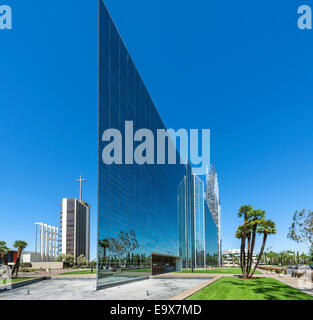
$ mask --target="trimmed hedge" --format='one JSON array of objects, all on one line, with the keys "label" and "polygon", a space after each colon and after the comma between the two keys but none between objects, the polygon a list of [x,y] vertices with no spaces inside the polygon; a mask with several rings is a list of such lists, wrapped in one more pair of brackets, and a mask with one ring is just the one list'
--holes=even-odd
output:
[{"label": "trimmed hedge", "polygon": [[28,269],[32,268],[32,264],[28,262],[22,262],[21,264],[20,262],[20,267],[21,271],[26,271]]}]

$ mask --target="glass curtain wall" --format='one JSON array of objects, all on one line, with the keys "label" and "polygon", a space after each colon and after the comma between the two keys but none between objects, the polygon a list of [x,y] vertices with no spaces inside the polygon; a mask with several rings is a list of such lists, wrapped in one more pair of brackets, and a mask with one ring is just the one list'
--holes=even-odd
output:
[{"label": "glass curtain wall", "polygon": [[[99,0],[99,64],[98,139],[98,273],[97,282],[98,288],[110,282],[127,280],[151,274],[153,270],[172,270],[176,260],[183,260],[183,266],[204,266],[203,258],[209,254],[206,235],[207,230],[217,233],[210,221],[206,221],[203,217],[203,186],[202,181],[192,175],[191,167],[179,164],[180,157],[177,151],[177,164],[157,165],[157,151],[154,152],[154,164],[126,164],[123,156],[123,164],[106,165],[102,158],[102,153],[108,143],[102,140],[103,133],[108,129],[118,129],[122,136],[122,155],[124,156],[126,147],[125,136],[125,121],[132,121],[134,134],[138,129],[149,129],[154,135],[154,146],[157,145],[157,129],[166,129],[162,120],[102,0]],[[141,143],[134,142],[134,149]],[[165,159],[169,156],[166,149]]]},{"label": "glass curtain wall", "polygon": [[[178,186],[185,174],[185,167],[179,163],[179,154],[177,153],[178,165],[158,165],[155,151],[155,165],[125,164],[124,158],[121,165],[113,164],[108,166],[103,162],[102,155],[103,149],[108,144],[102,141],[102,136],[104,131],[111,128],[118,129],[125,138],[125,121],[133,121],[134,133],[139,129],[149,129],[153,132],[156,144],[157,130],[166,128],[112,20],[102,0],[100,0],[99,21],[99,86],[98,133],[98,287],[108,282],[116,281],[152,273],[152,254],[165,255],[179,257],[178,239],[179,239],[177,218],[178,214],[177,193]],[[123,140],[123,149],[125,154],[125,141]],[[134,142],[134,149],[138,146]]]}]

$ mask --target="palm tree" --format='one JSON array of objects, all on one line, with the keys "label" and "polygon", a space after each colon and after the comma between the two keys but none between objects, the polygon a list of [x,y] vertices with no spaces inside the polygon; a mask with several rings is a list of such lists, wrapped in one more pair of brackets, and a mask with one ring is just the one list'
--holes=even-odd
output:
[{"label": "palm tree", "polygon": [[303,252],[300,256],[302,263],[303,264],[304,264],[308,263],[309,259],[309,256],[304,253]]},{"label": "palm tree", "polygon": [[[238,217],[244,217],[244,224],[239,226],[236,233],[235,237],[241,239],[240,260],[240,265],[242,270],[243,278],[246,279],[248,278],[252,267],[253,261],[253,254],[255,245],[256,237],[258,233],[259,228],[258,227],[264,219],[265,211],[261,210],[255,210],[251,205],[247,205],[240,207]],[[245,248],[246,244],[247,239],[247,249]],[[264,254],[262,252],[261,256]]]},{"label": "palm tree", "polygon": [[294,252],[290,250],[289,250],[285,252],[287,253],[286,254],[288,258],[287,257],[288,262],[288,266],[289,265],[294,263],[293,259],[294,255]]},{"label": "palm tree", "polygon": [[280,255],[280,259],[281,267],[285,266],[284,265],[284,262],[286,262],[286,253],[283,251],[282,251],[278,254]]},{"label": "palm tree", "polygon": [[25,249],[27,246],[28,245],[27,242],[20,240],[16,240],[13,245],[13,247],[18,249],[16,262],[15,263],[12,272],[12,277],[15,272],[16,272],[16,277],[18,277],[18,273],[20,264],[20,261],[23,249]]},{"label": "palm tree", "polygon": [[103,250],[103,254],[105,258],[106,255],[106,251],[109,246],[109,240],[107,239],[102,239],[98,241],[99,248],[100,246]]},{"label": "palm tree", "polygon": [[6,242],[4,241],[0,241],[0,253],[3,265],[8,265],[6,255],[8,251],[8,247],[6,246]]},{"label": "palm tree", "polygon": [[297,264],[301,263],[300,262],[300,255],[298,250],[296,254]]},{"label": "palm tree", "polygon": [[[259,233],[258,231],[258,227],[262,222],[264,220],[265,212],[264,210],[256,209],[258,210],[253,210],[251,216],[250,215],[251,235],[251,243],[248,242],[248,261],[246,269],[247,274],[249,275],[252,267],[253,259],[253,253],[255,245],[256,237],[257,233]],[[260,256],[261,258],[263,254],[263,251]]]},{"label": "palm tree", "polygon": [[246,269],[245,271],[246,264],[246,260],[245,245],[247,236],[249,240],[251,234],[251,230],[250,228],[251,226],[248,221],[253,211],[253,207],[249,205],[243,205],[245,206],[241,206],[239,210],[238,217],[244,217],[244,224],[238,227],[237,231],[236,232],[236,238],[240,238],[241,239],[240,258],[240,263],[244,279],[246,276]]},{"label": "palm tree", "polygon": [[291,263],[296,265],[297,263],[298,265],[297,261],[297,257],[295,252],[291,251],[289,253],[290,255]]},{"label": "palm tree", "polygon": [[255,272],[255,271],[259,264],[264,251],[265,246],[268,235],[275,234],[277,232],[275,224],[272,220],[268,220],[262,219],[257,231],[259,234],[263,234],[263,240],[259,256],[251,274],[250,277],[252,277]]},{"label": "palm tree", "polygon": [[273,251],[269,251],[267,254],[267,256],[269,260],[269,264],[272,265],[273,265],[274,252]]},{"label": "palm tree", "polygon": [[264,252],[263,257],[264,261],[264,265],[267,265],[267,252]]}]

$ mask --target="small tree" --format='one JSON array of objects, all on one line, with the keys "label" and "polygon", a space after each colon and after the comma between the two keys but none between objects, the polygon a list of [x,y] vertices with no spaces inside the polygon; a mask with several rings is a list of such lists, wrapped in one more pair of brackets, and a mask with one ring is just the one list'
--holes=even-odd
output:
[{"label": "small tree", "polygon": [[113,255],[117,257],[119,265],[120,270],[121,268],[121,262],[124,257],[125,257],[133,251],[138,247],[138,242],[134,231],[126,232],[121,231],[117,237],[115,238],[110,238],[109,241],[109,249],[112,253]]},{"label": "small tree", "polygon": [[0,255],[2,260],[2,264],[4,265],[8,265],[7,260],[7,259],[6,255],[9,249],[8,248],[5,241],[0,241]]},{"label": "small tree", "polygon": [[77,259],[77,264],[80,266],[88,266],[88,262],[89,262],[84,255],[80,255]]},{"label": "small tree", "polygon": [[72,267],[73,266],[75,261],[75,257],[74,256],[70,254],[70,255],[61,254],[59,255],[55,258],[55,262],[63,262],[65,268],[70,267]]},{"label": "small tree", "polygon": [[311,248],[313,245],[313,211],[304,209],[301,211],[296,211],[293,216],[293,221],[291,226],[289,229],[288,238],[297,242],[298,243],[307,243]]},{"label": "small tree", "polygon": [[73,267],[75,262],[75,257],[71,254],[67,254],[69,255],[65,255],[65,259],[64,264],[65,267]]},{"label": "small tree", "polygon": [[18,240],[14,242],[13,247],[18,249],[16,262],[15,263],[12,272],[12,277],[15,272],[16,272],[16,277],[18,277],[19,268],[20,264],[21,257],[23,249],[25,249],[27,246],[28,245],[26,241]]},{"label": "small tree", "polygon": [[57,256],[54,261],[57,262],[64,262],[65,260],[65,255],[63,254],[61,254]]},{"label": "small tree", "polygon": [[90,260],[89,266],[92,268],[96,268],[97,264],[97,261],[96,260],[92,260],[91,262]]}]

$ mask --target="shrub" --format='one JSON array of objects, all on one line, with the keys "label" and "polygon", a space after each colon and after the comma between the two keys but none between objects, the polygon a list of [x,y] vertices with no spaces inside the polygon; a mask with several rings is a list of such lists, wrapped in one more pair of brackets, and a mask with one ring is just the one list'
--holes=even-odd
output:
[{"label": "shrub", "polygon": [[20,262],[20,267],[21,271],[28,271],[26,270],[32,268],[32,264],[28,262],[22,262],[21,264]]},{"label": "shrub", "polygon": [[55,258],[55,262],[63,262],[63,266],[64,268],[68,268],[73,267],[75,258],[74,257],[73,255],[67,255],[61,254]]},{"label": "shrub", "polygon": [[275,272],[277,274],[284,273],[282,274],[287,274],[287,270],[288,269],[279,267],[263,266],[258,267],[263,270],[271,272]]},{"label": "shrub", "polygon": [[96,268],[97,264],[97,261],[96,260],[92,260],[91,262],[90,260],[89,267]]},{"label": "shrub", "polygon": [[294,277],[300,278],[301,277],[306,273],[304,272],[295,272],[293,273]]}]

